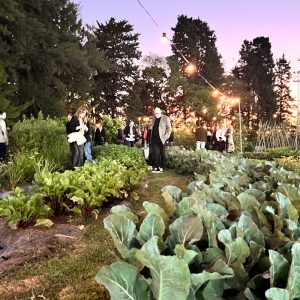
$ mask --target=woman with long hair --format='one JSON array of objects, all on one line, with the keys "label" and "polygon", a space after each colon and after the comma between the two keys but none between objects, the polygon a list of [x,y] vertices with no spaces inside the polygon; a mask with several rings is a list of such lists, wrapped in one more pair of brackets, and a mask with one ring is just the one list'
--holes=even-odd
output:
[{"label": "woman with long hair", "polygon": [[[88,130],[87,126],[84,123],[84,118],[87,112],[87,111],[84,107],[80,107],[73,116],[71,120],[70,119],[69,130],[70,133],[68,137],[69,137],[70,147],[72,147],[71,156],[72,154],[72,166],[75,167],[79,167],[83,165],[84,147],[85,138],[84,137],[84,132]],[[75,135],[71,135],[74,133],[79,133]]]}]

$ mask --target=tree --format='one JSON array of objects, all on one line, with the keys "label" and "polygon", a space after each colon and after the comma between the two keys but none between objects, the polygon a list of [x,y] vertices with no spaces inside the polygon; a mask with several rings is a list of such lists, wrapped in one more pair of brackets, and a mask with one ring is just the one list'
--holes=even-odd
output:
[{"label": "tree", "polygon": [[[252,93],[248,90],[247,86],[244,81],[241,80],[232,75],[228,75],[224,77],[224,82],[221,87],[221,92],[228,96],[232,98],[239,98],[240,102],[241,112],[248,112],[249,110],[248,108],[253,102],[254,97]],[[243,118],[246,123],[252,126],[256,124],[257,116],[254,114],[250,114],[249,119],[247,113]],[[230,103],[230,98],[228,103],[225,104],[230,107],[229,112],[231,116],[235,116],[238,112],[238,107],[237,103],[233,103],[233,107]],[[249,112],[252,113],[252,110]]]},{"label": "tree", "polygon": [[271,118],[276,109],[276,96],[274,90],[274,65],[273,56],[271,50],[271,44],[268,37],[257,37],[252,42],[245,40],[240,51],[240,58],[236,67],[233,71],[233,73],[236,77],[244,82],[247,88],[247,91],[253,95],[253,101],[246,103],[243,107],[243,111],[248,121],[250,120],[251,114],[257,115],[258,120],[267,120]]},{"label": "tree", "polygon": [[278,59],[277,61],[276,59],[275,70],[275,86],[277,105],[277,117],[280,122],[285,121],[290,112],[289,111],[290,107],[291,109],[291,104],[292,98],[290,94],[290,90],[289,86],[292,75],[291,72],[291,68],[289,63],[286,59],[284,55]]},{"label": "tree", "polygon": [[138,34],[133,33],[133,27],[127,21],[123,20],[117,22],[113,17],[105,24],[101,24],[97,21],[97,28],[93,28],[94,37],[97,50],[108,60],[109,66],[108,70],[97,69],[94,76],[95,86],[92,92],[93,98],[93,104],[97,105],[97,112],[103,112],[108,113],[114,117],[122,112],[126,112],[128,107],[129,107],[135,98],[136,94],[134,88],[136,80],[138,76],[138,68],[135,64],[135,60],[139,59],[141,54],[138,50]]},{"label": "tree", "polygon": [[72,99],[78,99],[86,96],[89,91],[89,79],[91,72],[87,62],[88,56],[83,46],[84,32],[81,22],[78,18],[78,6],[69,0],[55,0],[51,1],[45,0],[14,0],[8,1],[0,0],[2,9],[0,15],[0,44],[1,52],[0,65],[3,65],[7,78],[7,82],[16,87],[15,93],[11,95],[10,100],[14,105],[22,105],[26,103],[32,103],[26,112],[35,114],[39,111],[52,115],[64,115],[66,110],[66,103],[70,103]]},{"label": "tree", "polygon": [[168,82],[168,78],[167,74],[169,67],[165,58],[153,55],[151,57],[150,55],[144,57],[141,64],[145,67],[141,71],[141,77],[139,81],[141,102],[143,113],[141,114],[148,115],[152,115],[152,109],[155,107],[159,107],[164,110],[167,110],[167,106],[163,98],[167,87]]},{"label": "tree", "polygon": [[[222,76],[224,72],[221,62],[221,57],[218,53],[216,46],[216,37],[214,31],[210,29],[207,23],[202,21],[199,19],[188,18],[187,16],[182,15],[178,17],[176,26],[172,30],[174,31],[174,35],[172,39],[172,44],[173,58],[179,62],[182,68],[183,68],[186,63],[181,54],[183,54],[188,60],[196,65],[198,72],[212,84],[218,86],[222,81]],[[206,84],[199,76],[197,77],[191,77],[190,80],[194,83]]]}]

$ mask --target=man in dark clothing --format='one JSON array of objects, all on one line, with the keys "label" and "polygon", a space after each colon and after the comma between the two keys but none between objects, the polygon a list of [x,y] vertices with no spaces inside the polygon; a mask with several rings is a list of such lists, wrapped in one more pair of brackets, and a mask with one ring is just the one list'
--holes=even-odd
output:
[{"label": "man in dark clothing", "polygon": [[165,165],[165,144],[171,134],[171,125],[169,117],[162,115],[160,108],[156,107],[154,111],[154,116],[152,117],[151,132],[150,147],[152,151],[153,157],[153,164],[154,162],[152,173],[158,173],[163,172]]},{"label": "man in dark clothing", "polygon": [[196,145],[196,150],[204,149],[207,141],[207,129],[205,125],[205,123],[199,123],[198,121],[197,126],[195,133]]}]

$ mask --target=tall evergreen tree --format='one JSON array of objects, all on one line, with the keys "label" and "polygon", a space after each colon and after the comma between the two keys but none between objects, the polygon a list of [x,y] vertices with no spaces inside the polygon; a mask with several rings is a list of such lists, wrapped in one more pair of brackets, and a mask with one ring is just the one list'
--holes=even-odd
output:
[{"label": "tall evergreen tree", "polygon": [[97,111],[99,112],[103,111],[112,115],[115,116],[122,110],[125,112],[132,102],[136,101],[136,94],[134,89],[135,83],[138,77],[138,68],[135,64],[135,60],[139,59],[141,55],[140,51],[138,49],[138,34],[133,33],[133,26],[124,20],[120,21],[116,21],[113,17],[104,24],[97,23],[97,27],[93,30],[95,37],[97,50],[102,53],[109,63],[109,70],[97,69],[94,76],[95,82],[95,86],[93,92],[93,101],[96,106],[97,104]]},{"label": "tall evergreen tree", "polygon": [[143,108],[143,112],[145,115],[152,114],[152,108],[156,107],[156,106],[160,107],[164,110],[166,110],[167,106],[163,99],[166,87],[167,87],[167,70],[168,68],[167,63],[164,58],[156,56],[147,56],[143,58],[142,64],[146,65],[144,69],[141,72],[141,77],[139,81],[141,102]]},{"label": "tall evergreen tree", "polygon": [[36,113],[41,110],[46,114],[61,115],[65,113],[66,102],[85,96],[89,91],[89,79],[91,72],[87,62],[88,56],[82,45],[84,33],[81,21],[77,19],[78,6],[69,0],[15,0],[7,1],[1,0],[1,5],[0,22],[0,47],[4,53],[0,60],[4,66],[8,82],[16,87],[16,91],[9,100],[15,105],[31,102],[29,113]]},{"label": "tall evergreen tree", "polygon": [[240,58],[238,64],[234,70],[233,73],[237,78],[243,80],[247,88],[247,89],[253,96],[253,101],[244,104],[243,109],[248,122],[252,114],[257,114],[258,120],[267,120],[271,118],[276,109],[276,96],[274,90],[274,66],[273,55],[271,51],[271,44],[268,37],[257,37],[252,42],[245,40],[240,51]]},{"label": "tall evergreen tree", "polygon": [[[186,63],[182,57],[181,53],[191,62],[197,66],[198,72],[212,84],[218,86],[221,82],[224,71],[221,62],[221,57],[218,52],[216,45],[216,36],[213,30],[210,29],[207,23],[202,21],[199,19],[188,18],[187,16],[181,15],[178,18],[176,26],[172,30],[174,31],[174,35],[172,39],[172,50],[174,54],[173,57],[175,59],[180,63],[183,68]],[[195,83],[204,83],[199,76],[197,77],[191,77]]]},{"label": "tall evergreen tree", "polygon": [[290,94],[290,81],[292,76],[291,72],[291,68],[289,63],[286,59],[284,55],[278,59],[277,61],[276,59],[275,70],[275,87],[277,103],[277,112],[278,120],[281,122],[285,120],[289,114],[289,109],[291,108],[291,104],[292,98]]}]

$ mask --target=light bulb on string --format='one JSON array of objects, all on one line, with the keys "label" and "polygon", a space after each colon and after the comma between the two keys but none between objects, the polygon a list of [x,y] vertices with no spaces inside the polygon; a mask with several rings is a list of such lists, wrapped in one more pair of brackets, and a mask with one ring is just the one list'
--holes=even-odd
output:
[{"label": "light bulb on string", "polygon": [[196,66],[192,63],[188,63],[185,67],[185,72],[190,75],[194,74],[196,71]]},{"label": "light bulb on string", "polygon": [[219,91],[215,89],[216,90],[214,90],[211,92],[214,97],[218,96],[219,95]]},{"label": "light bulb on string", "polygon": [[161,42],[163,43],[167,43],[168,39],[166,34],[167,33],[163,32],[161,38]]}]

